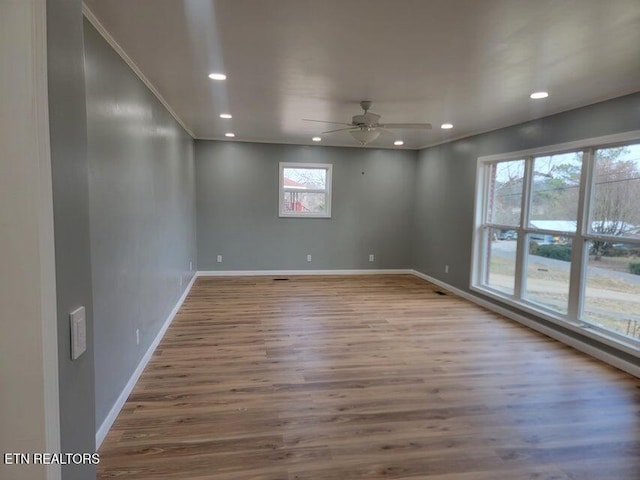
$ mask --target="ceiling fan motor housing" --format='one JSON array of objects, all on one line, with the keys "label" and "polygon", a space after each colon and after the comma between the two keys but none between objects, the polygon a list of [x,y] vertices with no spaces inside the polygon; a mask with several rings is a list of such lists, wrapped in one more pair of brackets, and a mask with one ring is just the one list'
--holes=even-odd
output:
[{"label": "ceiling fan motor housing", "polygon": [[381,116],[377,114],[368,112],[360,115],[356,115],[352,117],[352,124],[359,126],[372,126],[377,124]]}]

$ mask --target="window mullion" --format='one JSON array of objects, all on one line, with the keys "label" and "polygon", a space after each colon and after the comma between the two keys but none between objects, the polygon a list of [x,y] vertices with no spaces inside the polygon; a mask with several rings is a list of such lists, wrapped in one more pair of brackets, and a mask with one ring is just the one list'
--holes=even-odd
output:
[{"label": "window mullion", "polygon": [[481,284],[487,284],[489,279],[489,269],[490,235],[491,229],[487,227],[483,227],[480,231],[481,231],[480,241],[481,249],[480,263],[479,268],[480,276],[479,280]]},{"label": "window mullion", "polygon": [[480,277],[479,279],[482,284],[488,284],[489,276],[491,233],[491,229],[489,225],[490,221],[490,212],[495,201],[494,197],[493,185],[495,181],[495,164],[485,164],[482,174],[484,175],[483,182],[484,193],[483,198],[483,202],[482,221],[483,225],[480,236],[481,248],[482,251],[480,261]]},{"label": "window mullion", "polygon": [[583,156],[583,161],[580,182],[576,231],[572,244],[572,249],[568,309],[568,317],[572,320],[579,321],[582,314],[584,299],[584,295],[586,280],[586,255],[585,234],[589,231],[590,217],[590,201],[592,189],[593,173],[593,149],[585,149]]},{"label": "window mullion", "polygon": [[528,225],[531,185],[533,166],[532,168],[533,160],[532,156],[525,159],[525,168],[523,180],[523,189],[521,201],[521,207],[520,224],[517,229],[518,235],[516,247],[516,260],[515,271],[514,294],[517,299],[523,299],[526,286],[526,280],[525,275],[527,266],[526,229]]},{"label": "window mullion", "polygon": [[519,231],[519,227],[520,226],[511,224],[512,225],[506,224],[491,223],[487,223],[480,226],[485,227],[490,227],[496,229],[502,230],[506,230]]}]

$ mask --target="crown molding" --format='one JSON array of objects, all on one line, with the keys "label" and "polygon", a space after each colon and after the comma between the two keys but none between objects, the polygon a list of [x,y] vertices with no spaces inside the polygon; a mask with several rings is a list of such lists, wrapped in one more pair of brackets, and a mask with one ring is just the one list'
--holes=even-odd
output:
[{"label": "crown molding", "polygon": [[172,108],[148,78],[143,74],[141,70],[105,28],[88,6],[83,1],[82,6],[82,12],[85,17],[116,52],[154,95],[180,125],[193,139],[197,138],[193,132]]}]

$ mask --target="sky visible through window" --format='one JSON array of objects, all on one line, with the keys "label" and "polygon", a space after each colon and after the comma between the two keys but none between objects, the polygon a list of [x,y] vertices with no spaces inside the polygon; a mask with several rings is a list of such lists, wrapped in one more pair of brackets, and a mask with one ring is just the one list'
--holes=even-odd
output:
[{"label": "sky visible through window", "polygon": [[284,179],[290,181],[284,184],[285,188],[311,189],[322,190],[326,189],[326,177],[327,171],[323,168],[284,168]]},{"label": "sky visible through window", "polygon": [[[496,175],[496,181],[499,183],[505,183],[513,179],[524,175],[524,162],[518,161],[511,161],[509,162],[501,162],[497,164]],[[620,148],[619,147],[620,153],[616,160],[623,161],[628,161],[633,163],[640,172],[640,145],[632,145]],[[575,157],[576,153],[572,152],[567,154],[553,155],[553,159]],[[617,148],[600,149],[600,151],[605,150],[613,150]],[[551,158],[547,156],[539,158]]]}]

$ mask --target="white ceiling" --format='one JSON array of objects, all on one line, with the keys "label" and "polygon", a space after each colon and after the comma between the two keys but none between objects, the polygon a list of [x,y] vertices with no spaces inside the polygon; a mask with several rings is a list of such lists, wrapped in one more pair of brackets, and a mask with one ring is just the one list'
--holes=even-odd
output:
[{"label": "white ceiling", "polygon": [[[373,100],[372,111],[382,115],[381,122],[432,122],[435,128],[429,132],[398,130],[396,138],[383,135],[369,146],[392,146],[394,138],[404,139],[406,148],[417,148],[514,124],[640,90],[640,0],[84,0],[86,6],[140,70],[195,138],[225,139],[224,132],[233,131],[241,141],[312,144],[311,137],[333,126],[304,122],[302,117],[345,122],[360,112],[359,100]],[[347,132],[323,136],[322,145],[356,145]],[[530,100],[529,93],[545,89],[551,94],[546,100]],[[216,70],[229,76],[225,82],[214,82],[206,76]],[[445,132],[438,127],[445,122],[454,123],[454,129]],[[231,121],[218,118],[224,111],[233,114]]]}]

